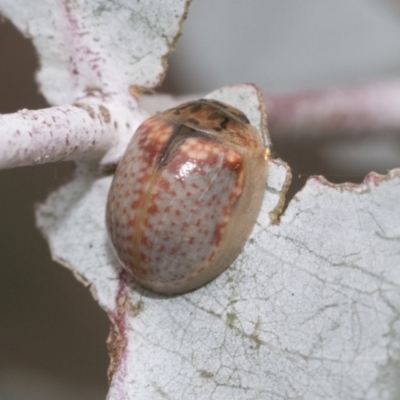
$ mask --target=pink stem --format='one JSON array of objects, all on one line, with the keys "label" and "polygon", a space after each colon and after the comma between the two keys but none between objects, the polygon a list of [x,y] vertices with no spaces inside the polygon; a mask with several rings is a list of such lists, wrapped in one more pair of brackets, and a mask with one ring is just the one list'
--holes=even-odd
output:
[{"label": "pink stem", "polygon": [[297,138],[301,139],[313,136],[327,135],[368,134],[374,133],[400,131],[400,82],[373,84],[350,88],[333,88],[288,94],[264,95],[268,116],[268,124],[270,132],[273,136],[287,136],[291,139]]},{"label": "pink stem", "polygon": [[114,100],[89,97],[72,105],[53,107],[40,110],[22,110],[12,114],[0,115],[0,169],[31,165],[64,160],[102,160],[101,165],[113,164],[117,162],[132,134],[143,120],[143,116],[134,100],[120,98]]}]

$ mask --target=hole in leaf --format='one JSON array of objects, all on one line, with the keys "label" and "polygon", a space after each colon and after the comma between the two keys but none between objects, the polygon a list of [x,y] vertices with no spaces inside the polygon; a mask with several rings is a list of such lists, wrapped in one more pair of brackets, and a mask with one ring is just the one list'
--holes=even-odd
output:
[{"label": "hole in leaf", "polygon": [[0,24],[0,52],[1,56],[0,69],[0,113],[11,113],[23,108],[32,109],[40,109],[48,106],[47,102],[39,92],[34,78],[35,72],[38,68],[38,62],[32,42],[26,38],[14,27],[10,21],[6,20]]}]

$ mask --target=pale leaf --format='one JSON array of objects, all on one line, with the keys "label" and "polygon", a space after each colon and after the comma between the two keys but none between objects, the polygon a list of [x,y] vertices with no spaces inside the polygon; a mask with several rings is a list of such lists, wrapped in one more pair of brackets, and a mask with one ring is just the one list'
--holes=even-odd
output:
[{"label": "pale leaf", "polygon": [[43,93],[51,104],[58,105],[68,104],[92,90],[101,90],[108,93],[114,93],[118,91],[127,92],[130,85],[137,87],[152,88],[158,85],[164,76],[166,64],[166,56],[173,49],[189,4],[189,0],[177,0],[169,1],[167,6],[160,0],[133,1],[127,0],[106,1],[78,0],[36,0],[32,2],[24,0],[0,0],[0,13],[9,18],[26,35],[32,38],[38,52],[41,67],[37,78]]},{"label": "pale leaf", "polygon": [[[104,220],[105,204],[111,177],[96,178],[87,171],[81,171],[75,180],[49,197],[48,201],[37,210],[38,225],[48,238],[54,258],[70,268],[90,287],[99,304],[106,310],[115,325],[110,338],[111,372],[109,399],[252,399],[308,398],[388,399],[398,397],[396,378],[398,352],[400,292],[400,170],[395,170],[385,177],[371,173],[361,185],[333,185],[318,177],[311,178],[303,190],[294,197],[279,222],[278,218],[290,177],[288,167],[279,160],[269,161],[269,172],[264,203],[255,228],[246,246],[235,262],[213,282],[189,294],[173,297],[155,295],[135,285],[114,259],[108,243]],[[251,85],[221,89],[210,96],[234,104],[242,103],[244,112],[251,116],[252,123],[262,130],[263,125],[258,93]],[[248,102],[241,102],[247,92]]]}]

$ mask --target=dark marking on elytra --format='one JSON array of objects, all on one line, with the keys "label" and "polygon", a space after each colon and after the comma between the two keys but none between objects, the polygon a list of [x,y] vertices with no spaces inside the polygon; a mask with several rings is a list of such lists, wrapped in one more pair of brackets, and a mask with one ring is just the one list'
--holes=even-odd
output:
[{"label": "dark marking on elytra", "polygon": [[221,118],[221,113],[217,111],[215,111],[211,113],[207,118],[207,119],[211,121],[216,120]]},{"label": "dark marking on elytra", "polygon": [[246,115],[242,113],[238,113],[234,115],[238,118],[238,119],[244,123],[249,124],[250,124],[250,122]]},{"label": "dark marking on elytra", "polygon": [[201,100],[197,101],[192,105],[191,106],[191,112],[195,113],[199,111],[201,110],[199,109],[201,109],[203,105],[201,101],[199,101]]},{"label": "dark marking on elytra", "polygon": [[250,124],[250,122],[246,115],[239,110],[235,111],[232,110],[232,107],[222,103],[214,100],[209,100],[201,99],[197,101],[210,106],[210,104],[217,110],[213,112],[209,118],[210,120],[219,118],[223,117],[227,120],[221,124],[222,128],[226,128],[229,119],[235,119],[247,124]]},{"label": "dark marking on elytra", "polygon": [[232,118],[226,113],[222,113],[221,110],[219,110],[210,114],[207,119],[211,121],[219,120],[223,119],[222,120],[219,124],[220,129],[213,128],[218,131],[219,131],[222,129],[226,129],[227,127],[227,125]]},{"label": "dark marking on elytra", "polygon": [[200,123],[197,119],[193,118],[190,118],[189,117],[188,122],[193,124],[195,125],[199,125]]},{"label": "dark marking on elytra", "polygon": [[[173,114],[177,116],[181,115],[183,110],[189,109],[190,113],[194,114],[200,111],[204,106],[210,110],[207,120],[212,121],[216,121],[221,120],[217,126],[212,128],[214,131],[219,132],[226,130],[230,121],[238,121],[246,124],[250,124],[250,122],[246,115],[239,110],[235,109],[232,107],[216,100],[206,99],[200,99],[195,101],[189,102],[173,110]],[[187,122],[197,126],[201,125],[201,121],[195,118],[189,118]]]},{"label": "dark marking on elytra", "polygon": [[180,112],[189,108],[190,112],[197,113],[203,106],[204,101],[203,103],[201,100],[197,100],[195,101],[189,102],[182,105],[176,108],[173,113],[175,114],[173,115],[179,115],[182,113]]},{"label": "dark marking on elytra", "polygon": [[226,129],[227,128],[227,124],[229,123],[230,118],[226,117],[225,117],[220,124],[220,126],[222,129]]}]

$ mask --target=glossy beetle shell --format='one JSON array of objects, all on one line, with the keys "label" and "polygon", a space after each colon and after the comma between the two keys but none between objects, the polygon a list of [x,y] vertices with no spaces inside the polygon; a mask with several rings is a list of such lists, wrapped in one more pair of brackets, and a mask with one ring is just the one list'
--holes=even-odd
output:
[{"label": "glossy beetle shell", "polygon": [[260,135],[241,111],[220,102],[204,99],[187,103],[146,120],[135,133],[116,171],[108,197],[106,220],[110,238],[118,258],[138,283],[156,292],[170,294],[181,293],[197,288],[213,279],[228,267],[241,251],[253,227],[259,212],[264,194],[267,171],[266,150],[263,145]]}]

